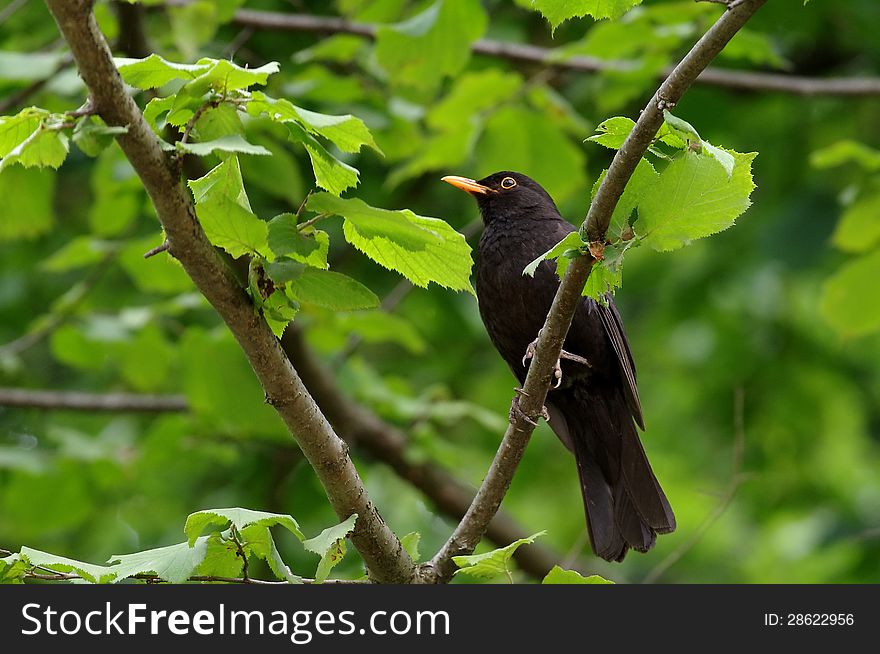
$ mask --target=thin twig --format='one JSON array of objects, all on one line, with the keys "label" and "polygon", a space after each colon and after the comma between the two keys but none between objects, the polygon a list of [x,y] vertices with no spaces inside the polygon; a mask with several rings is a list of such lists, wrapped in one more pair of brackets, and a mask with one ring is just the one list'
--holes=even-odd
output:
[{"label": "thin twig", "polygon": [[742,465],[745,439],[744,420],[744,393],[742,388],[736,388],[734,396],[734,441],[732,453],[732,470],[730,480],[718,504],[693,533],[673,551],[650,571],[642,582],[647,584],[655,583],[673,566],[698,544],[706,534],[726,512],[745,477],[742,472]]},{"label": "thin twig", "polygon": [[153,395],[122,393],[108,393],[102,394],[71,391],[53,391],[12,388],[0,388],[0,406],[49,410],[61,410],[91,412],[117,412],[124,413],[141,412],[148,413],[185,412],[189,410],[189,404],[183,395]]}]

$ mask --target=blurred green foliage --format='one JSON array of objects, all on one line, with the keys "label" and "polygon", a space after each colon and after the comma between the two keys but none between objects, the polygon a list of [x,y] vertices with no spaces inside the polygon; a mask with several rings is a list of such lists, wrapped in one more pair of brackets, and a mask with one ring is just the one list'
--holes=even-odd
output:
[{"label": "blurred green foliage", "polygon": [[[647,425],[644,444],[678,517],[679,529],[650,552],[613,565],[588,557],[574,462],[546,427],[537,430],[504,507],[561,553],[587,554],[587,570],[619,582],[640,581],[695,534],[739,472],[743,480],[725,513],[661,579],[678,582],[880,582],[880,261],[877,249],[880,98],[806,97],[695,86],[675,110],[711,141],[742,152],[756,152],[754,205],[734,229],[669,255],[641,248],[630,254],[618,299],[633,345]],[[210,506],[244,506],[295,516],[304,533],[314,534],[337,522],[315,477],[269,406],[236,343],[172,258],[141,256],[162,240],[151,206],[126,160],[114,145],[92,160],[74,147],[58,172],[10,165],[0,173],[0,344],[46,329],[48,336],[29,347],[0,346],[0,386],[66,390],[184,393],[192,414],[117,415],[0,408],[0,547],[15,551],[24,545],[98,563],[112,555],[179,543],[186,515]],[[362,117],[382,151],[332,152],[361,171],[357,196],[373,206],[439,217],[460,230],[477,218],[471,200],[438,182],[443,173],[480,177],[499,169],[517,169],[543,182],[571,222],[581,223],[594,184],[612,153],[584,140],[609,115],[635,116],[656,85],[656,73],[677,60],[722,10],[712,3],[649,0],[617,21],[568,20],[552,30],[524,1],[299,0],[295,10],[382,25],[376,43],[354,35],[319,35],[245,28],[231,20],[240,1],[145,7],[142,17],[150,48],[170,61],[193,63],[201,57],[228,58],[252,69],[277,60],[281,71],[268,79],[267,93],[309,110]],[[295,319],[332,369],[342,389],[411,436],[410,457],[437,462],[472,484],[480,482],[502,433],[514,381],[486,338],[472,296],[433,286],[408,293],[392,315],[304,307]],[[717,61],[718,66],[771,69],[821,77],[880,74],[879,7],[875,0],[767,4]],[[59,45],[57,30],[43,3],[29,1],[5,18],[0,35],[0,99],[9,115],[33,104],[54,111],[76,110],[85,92]],[[288,129],[263,117],[241,123],[246,138],[275,156],[241,156],[241,171],[256,216],[295,212],[313,184],[307,151],[288,142]],[[418,492],[354,448],[353,456],[379,508],[396,533],[421,532],[421,552],[435,552],[452,527]],[[556,48],[559,58],[580,54],[629,63],[594,75],[467,53],[470,42],[485,37]],[[375,265],[344,244],[341,225],[327,220],[332,268],[358,279],[382,299],[399,284],[400,276]],[[118,56],[139,57],[126,6],[99,2],[95,11]],[[295,574],[312,574],[316,562],[291,533],[277,533],[277,546]],[[333,574],[361,576],[358,558],[350,552]],[[252,0],[246,8],[291,12],[291,2]],[[354,333],[364,341],[347,359],[338,356]],[[733,470],[737,432],[744,443],[741,470]],[[19,102],[22,91],[43,80],[36,92]],[[741,390],[744,409],[738,418],[734,398]],[[150,91],[135,96],[142,107],[154,97]]]}]

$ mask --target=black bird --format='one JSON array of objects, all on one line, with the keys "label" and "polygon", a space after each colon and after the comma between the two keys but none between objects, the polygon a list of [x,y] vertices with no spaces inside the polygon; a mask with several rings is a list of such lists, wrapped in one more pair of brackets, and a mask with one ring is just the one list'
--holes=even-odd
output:
[{"label": "black bird", "polygon": [[[651,468],[634,425],[645,428],[636,383],[635,366],[620,316],[609,295],[607,307],[589,298],[581,298],[563,348],[562,361],[557,364],[557,388],[551,388],[546,404],[550,427],[576,458],[590,540],[595,554],[607,560],[622,561],[630,547],[643,553],[655,545],[657,534],[672,532],[676,527],[673,511]],[[478,181],[456,176],[444,176],[443,180],[471,194],[478,203],[485,227],[479,243],[475,268],[476,288],[480,314],[493,344],[522,384],[537,334],[542,327],[559,284],[553,262],[541,262],[532,278],[523,274],[525,266],[550,249],[575,228],[562,218],[551,196],[535,181],[520,173],[504,171]]]}]

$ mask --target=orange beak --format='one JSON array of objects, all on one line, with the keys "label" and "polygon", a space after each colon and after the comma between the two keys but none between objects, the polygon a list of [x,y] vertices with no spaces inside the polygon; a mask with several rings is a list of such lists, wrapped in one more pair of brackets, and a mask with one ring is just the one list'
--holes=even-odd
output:
[{"label": "orange beak", "polygon": [[493,191],[492,189],[479,183],[472,179],[458,176],[446,176],[441,179],[459,189],[472,194],[486,194]]}]

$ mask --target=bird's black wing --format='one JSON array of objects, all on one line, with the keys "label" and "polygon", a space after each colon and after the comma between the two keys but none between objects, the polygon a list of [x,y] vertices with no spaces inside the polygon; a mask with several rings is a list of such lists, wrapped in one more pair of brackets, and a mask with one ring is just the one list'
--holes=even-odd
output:
[{"label": "bird's black wing", "polygon": [[645,429],[644,420],[637,387],[635,364],[621,318],[609,293],[607,297],[607,306],[597,303],[600,317],[616,355],[622,376],[625,382],[623,390],[629,407],[636,422],[643,431]]}]

